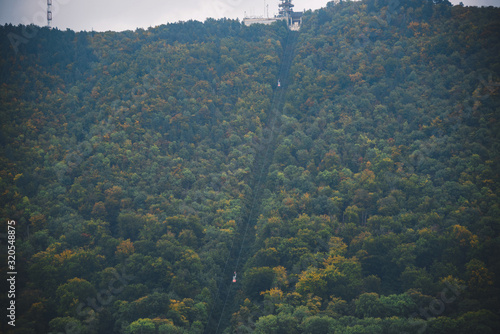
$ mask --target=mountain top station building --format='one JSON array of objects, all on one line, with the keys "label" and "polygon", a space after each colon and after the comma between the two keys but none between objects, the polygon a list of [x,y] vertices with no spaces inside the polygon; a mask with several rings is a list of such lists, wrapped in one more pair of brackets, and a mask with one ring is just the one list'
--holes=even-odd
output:
[{"label": "mountain top station building", "polygon": [[288,26],[290,30],[297,31],[299,30],[302,23],[302,13],[293,11],[293,7],[292,0],[280,0],[281,2],[279,5],[279,14],[273,18],[255,17],[246,17],[243,19],[243,23],[248,26],[252,24],[271,24],[274,22],[281,20],[286,20]]}]

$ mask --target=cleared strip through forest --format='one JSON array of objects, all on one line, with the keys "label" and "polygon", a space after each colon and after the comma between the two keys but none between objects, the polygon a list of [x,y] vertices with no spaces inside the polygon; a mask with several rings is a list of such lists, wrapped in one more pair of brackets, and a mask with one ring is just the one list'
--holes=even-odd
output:
[{"label": "cleared strip through forest", "polygon": [[229,324],[231,316],[238,308],[235,292],[242,287],[240,279],[236,283],[232,283],[231,278],[234,272],[239,272],[244,266],[250,255],[250,251],[255,238],[254,226],[259,216],[269,168],[272,162],[275,150],[277,146],[276,142],[280,131],[280,120],[285,102],[289,79],[289,73],[293,59],[298,32],[288,31],[278,77],[281,87],[276,87],[274,91],[269,115],[264,129],[252,168],[253,181],[251,185],[252,197],[246,201],[246,214],[236,236],[231,249],[231,253],[222,274],[223,279],[214,302],[216,303],[204,333],[218,333],[223,331]]}]

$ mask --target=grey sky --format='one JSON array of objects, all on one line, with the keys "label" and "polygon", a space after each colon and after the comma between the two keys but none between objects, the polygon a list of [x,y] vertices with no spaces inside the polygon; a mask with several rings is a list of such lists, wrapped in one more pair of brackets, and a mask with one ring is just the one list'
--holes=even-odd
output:
[{"label": "grey sky", "polygon": [[[269,16],[273,16],[278,10],[278,0],[140,0],[53,0],[53,17],[52,26],[64,30],[68,28],[78,31],[83,30],[91,30],[102,31],[109,30],[120,31],[129,29],[133,30],[139,27],[144,28],[170,22],[185,21],[191,19],[203,21],[208,17],[219,18],[225,17],[242,19],[244,14],[258,16],[267,16],[266,6],[269,5]],[[47,0],[0,0],[0,24],[11,23],[15,25],[32,23],[42,26],[46,25],[46,14]],[[327,0],[294,0],[295,11],[301,11],[305,9],[316,9],[326,6]],[[473,6],[500,6],[500,0],[450,0],[453,4],[457,4],[461,1],[466,5]]]}]

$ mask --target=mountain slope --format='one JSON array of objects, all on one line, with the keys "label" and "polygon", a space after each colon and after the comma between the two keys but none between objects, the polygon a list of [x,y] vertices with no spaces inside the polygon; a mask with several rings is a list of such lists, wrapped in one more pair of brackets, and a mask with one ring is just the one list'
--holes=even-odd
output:
[{"label": "mountain slope", "polygon": [[[235,20],[177,23],[134,32],[78,33],[33,27],[0,26],[0,125],[0,174],[2,227],[13,218],[16,222],[17,311],[16,333],[202,333],[228,332],[247,333],[387,333],[498,332],[499,223],[499,59],[498,8],[449,7],[445,1],[380,1],[342,2],[304,15],[304,24],[297,37],[281,25],[245,27]],[[233,270],[238,272],[236,285],[230,282]],[[15,332],[3,322],[2,332]]]},{"label": "mountain slope", "polygon": [[499,322],[497,311],[498,271],[498,133],[499,90],[498,71],[498,9],[482,9],[434,5],[419,1],[405,1],[391,7],[392,2],[342,3],[307,15],[301,31],[296,58],[291,71],[294,80],[288,92],[278,144],[270,170],[262,215],[258,223],[254,255],[247,264],[240,311],[233,315],[233,330],[245,332],[250,328],[258,333],[271,333],[273,328],[299,333],[354,332],[364,333],[411,332],[457,332],[476,331],[484,325],[485,330],[497,329]]}]

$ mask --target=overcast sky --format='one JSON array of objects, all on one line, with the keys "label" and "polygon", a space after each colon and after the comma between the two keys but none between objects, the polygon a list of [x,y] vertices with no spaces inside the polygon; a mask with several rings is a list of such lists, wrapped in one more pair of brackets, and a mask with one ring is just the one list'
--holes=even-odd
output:
[{"label": "overcast sky", "polygon": [[[52,0],[52,7],[53,17],[52,26],[64,30],[68,28],[76,31],[85,30],[103,31],[108,30],[120,31],[129,29],[134,30],[139,27],[146,28],[170,22],[185,21],[192,19],[202,21],[208,17],[217,18],[243,18],[245,14],[256,16],[267,16],[267,5],[269,16],[277,14],[279,0],[135,0]],[[0,0],[0,24],[11,23],[15,25],[33,23],[42,26],[46,25],[47,0]],[[305,9],[316,9],[326,6],[327,0],[294,0],[295,11],[301,11]],[[466,5],[473,6],[500,6],[500,0],[451,0],[452,3],[457,4],[461,1]]]}]

